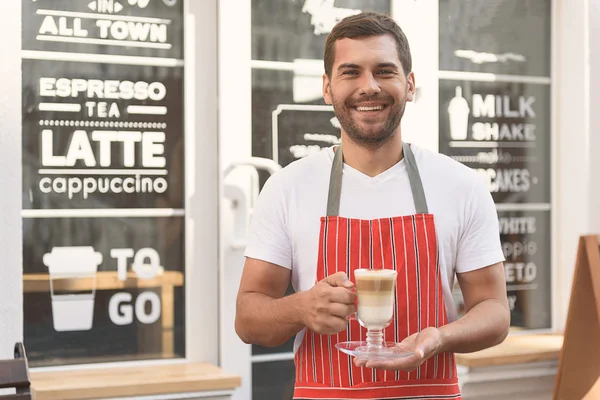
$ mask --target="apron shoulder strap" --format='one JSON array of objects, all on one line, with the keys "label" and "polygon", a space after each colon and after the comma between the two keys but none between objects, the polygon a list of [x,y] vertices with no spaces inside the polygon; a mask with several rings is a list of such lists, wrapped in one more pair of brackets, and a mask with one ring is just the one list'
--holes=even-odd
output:
[{"label": "apron shoulder strap", "polygon": [[[409,144],[403,142],[403,153],[416,211],[417,214],[428,214],[428,208],[420,175],[414,154]],[[340,144],[334,151],[334,156],[331,170],[326,215],[329,216],[338,216],[341,194],[343,161],[342,148]]]},{"label": "apron shoulder strap", "polygon": [[428,208],[420,175],[414,154],[410,145],[403,141],[403,152],[412,193],[416,211],[417,214],[428,214]]},{"label": "apron shoulder strap", "polygon": [[342,147],[340,144],[335,152],[330,175],[329,191],[328,195],[327,210],[327,216],[339,216],[339,209],[341,193],[343,161],[342,152]]}]

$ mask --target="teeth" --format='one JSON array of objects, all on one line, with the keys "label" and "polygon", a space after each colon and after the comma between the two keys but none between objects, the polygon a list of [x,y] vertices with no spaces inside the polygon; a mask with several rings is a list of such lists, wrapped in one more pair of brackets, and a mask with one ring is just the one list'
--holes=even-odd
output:
[{"label": "teeth", "polygon": [[382,110],[383,108],[383,106],[377,106],[373,107],[357,107],[357,110],[360,111],[371,111]]}]

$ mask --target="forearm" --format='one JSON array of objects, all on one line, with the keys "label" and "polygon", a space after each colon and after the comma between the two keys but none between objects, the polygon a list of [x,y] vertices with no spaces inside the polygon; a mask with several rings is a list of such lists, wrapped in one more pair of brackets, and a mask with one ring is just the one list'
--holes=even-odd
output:
[{"label": "forearm", "polygon": [[235,329],[239,337],[245,342],[270,347],[279,346],[304,328],[303,319],[304,312],[302,308],[304,292],[300,292],[279,299],[275,299],[260,293],[245,293],[238,301]]},{"label": "forearm", "polygon": [[478,351],[501,343],[507,335],[510,322],[510,312],[507,305],[496,299],[487,299],[476,305],[461,318],[440,328],[440,332],[442,336],[442,347],[439,352],[466,353]]}]

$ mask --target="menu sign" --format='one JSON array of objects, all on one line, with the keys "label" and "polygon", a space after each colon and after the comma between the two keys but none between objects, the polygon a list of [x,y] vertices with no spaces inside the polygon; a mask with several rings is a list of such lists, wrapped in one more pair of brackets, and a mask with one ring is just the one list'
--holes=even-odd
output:
[{"label": "menu sign", "polygon": [[550,211],[499,211],[500,236],[505,259],[504,265],[509,304],[511,312],[511,325],[516,326],[521,326],[533,329],[550,327],[551,323],[550,307],[551,301],[551,274],[550,251],[551,246],[550,227]]},{"label": "menu sign", "polygon": [[[23,150],[24,154],[23,183],[26,195],[23,199],[23,209],[94,208],[182,208],[183,162],[183,67],[174,65],[164,66],[164,57],[183,57],[182,1],[173,0],[130,0],[126,1],[100,0],[89,2],[70,0],[23,1],[23,14],[27,22],[23,31],[23,47],[30,52],[23,61]],[[43,57],[36,54],[39,49],[55,51],[45,53]],[[152,56],[146,59],[132,59],[131,55]],[[83,56],[94,55],[90,62]],[[83,53],[80,57],[71,53]]]},{"label": "menu sign", "polygon": [[440,152],[449,156],[477,170],[487,185],[496,203],[535,203],[550,202],[550,89],[548,85],[496,82],[492,83],[463,81],[443,80],[439,82],[440,104]]},{"label": "menu sign", "polygon": [[32,365],[38,366],[184,356],[184,283],[185,279],[184,188],[183,0],[23,0],[22,92],[23,100],[23,271],[25,336]]},{"label": "menu sign", "polygon": [[292,162],[340,142],[340,126],[331,106],[321,105],[279,105],[273,114],[273,140],[275,161],[282,166],[286,166]]},{"label": "menu sign", "polygon": [[137,66],[38,60],[23,60],[23,75],[28,80],[23,82],[23,102],[26,106],[23,115],[23,144],[25,161],[23,183],[28,196],[23,196],[23,208],[79,208],[158,207],[183,208],[182,192],[183,174],[182,148],[183,112],[181,105],[183,94],[183,68]]},{"label": "menu sign", "polygon": [[551,326],[551,265],[550,258],[551,240],[550,183],[550,85],[503,82],[491,82],[439,80],[440,104],[440,152],[472,168],[479,173],[489,190],[498,208],[501,243],[506,260],[504,264],[512,325],[532,329],[542,329]]},{"label": "menu sign", "polygon": [[478,172],[490,191],[498,209],[501,242],[506,260],[504,264],[512,325],[532,329],[543,329],[551,326],[551,227],[550,188],[551,184],[550,163],[550,85],[535,83],[509,82],[485,82],[447,79],[439,81],[440,105],[439,125],[440,129],[439,151],[472,168]]},{"label": "menu sign", "polygon": [[183,0],[23,0],[23,15],[28,17],[28,28],[23,30],[23,49],[32,50],[136,56],[160,57],[183,59]]},{"label": "menu sign", "polygon": [[551,327],[551,217],[551,69],[551,0],[525,2],[518,0],[498,0],[491,6],[478,6],[462,0],[439,0],[439,151],[477,171],[489,190],[498,210],[500,238],[506,261],[504,263],[512,326],[530,329],[545,329]]}]

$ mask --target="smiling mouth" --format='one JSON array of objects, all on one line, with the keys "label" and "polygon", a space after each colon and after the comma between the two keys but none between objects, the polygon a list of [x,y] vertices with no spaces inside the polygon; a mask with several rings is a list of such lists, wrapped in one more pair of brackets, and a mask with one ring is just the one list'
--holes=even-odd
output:
[{"label": "smiling mouth", "polygon": [[360,112],[367,112],[380,111],[386,108],[388,106],[386,105],[379,105],[377,106],[355,106],[354,109]]}]

